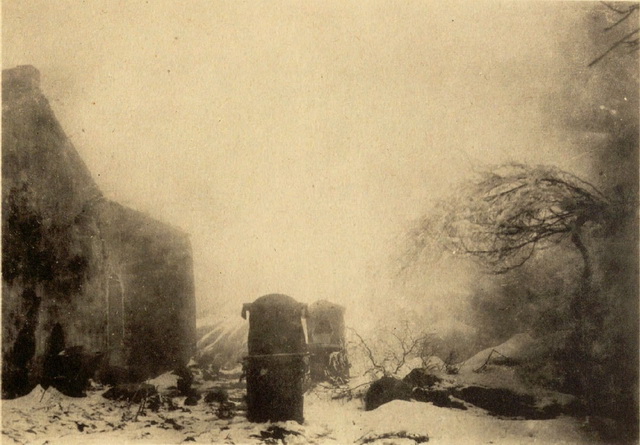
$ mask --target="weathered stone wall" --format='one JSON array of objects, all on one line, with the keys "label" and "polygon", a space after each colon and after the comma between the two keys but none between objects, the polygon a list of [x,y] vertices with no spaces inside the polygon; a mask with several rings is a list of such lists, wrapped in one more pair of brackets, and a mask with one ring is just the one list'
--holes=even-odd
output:
[{"label": "weathered stone wall", "polygon": [[185,364],[195,351],[195,302],[190,241],[186,235],[141,213],[115,203],[110,202],[101,207],[100,225],[107,261],[109,325],[106,330],[109,348],[113,351],[113,363],[130,369],[133,378],[137,379]]},{"label": "weathered stone wall", "polygon": [[195,303],[190,245],[187,234],[104,198],[83,162],[58,123],[46,99],[39,90],[39,73],[32,66],[3,71],[2,154],[2,311],[3,397],[21,395],[33,386],[42,374],[42,364],[48,338],[56,322],[63,327],[66,346],[83,346],[87,353],[102,352],[108,363],[126,368],[135,380],[185,363],[195,348]]}]

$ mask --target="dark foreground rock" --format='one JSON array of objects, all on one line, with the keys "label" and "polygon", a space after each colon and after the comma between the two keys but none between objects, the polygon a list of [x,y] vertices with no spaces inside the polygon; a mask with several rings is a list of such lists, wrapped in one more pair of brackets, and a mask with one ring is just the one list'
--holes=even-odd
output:
[{"label": "dark foreground rock", "polygon": [[417,401],[431,403],[436,406],[440,407],[466,410],[467,408],[464,404],[459,401],[452,398],[451,388],[448,388],[443,382],[443,378],[435,374],[430,370],[422,368],[415,368],[402,380],[412,387],[412,398]]},{"label": "dark foreground rock", "polygon": [[158,394],[156,388],[152,385],[143,383],[141,384],[122,384],[111,388],[102,394],[103,397],[112,400],[120,400],[129,401],[134,403],[138,403],[146,399]]},{"label": "dark foreground rock", "polygon": [[416,368],[411,371],[408,375],[403,378],[403,381],[413,387],[429,388],[441,382],[442,382],[442,378],[423,368]]},{"label": "dark foreground rock", "polygon": [[492,415],[511,418],[519,418],[540,420],[545,419],[551,419],[556,417],[564,411],[559,404],[555,403],[540,406],[532,395],[518,393],[505,388],[493,388],[478,386],[470,386],[466,387],[455,388],[451,390],[452,395],[473,405],[487,410]]},{"label": "dark foreground rock", "polygon": [[45,373],[42,379],[42,385],[45,389],[51,386],[55,388],[63,394],[72,397],[82,397],[86,396],[86,390],[89,385],[89,381],[95,374],[103,358],[103,354],[87,354],[82,346],[76,346],[67,348],[46,357],[44,369]]},{"label": "dark foreground rock", "polygon": [[230,399],[227,391],[221,388],[215,388],[207,393],[204,398],[204,403],[215,403],[213,402],[222,403],[226,402]]},{"label": "dark foreground rock", "polygon": [[371,385],[364,398],[366,411],[373,410],[384,404],[394,400],[410,400],[412,395],[412,387],[408,384],[398,379],[390,377],[383,377]]},{"label": "dark foreground rock", "polygon": [[266,430],[260,431],[260,435],[253,435],[251,436],[260,439],[266,443],[279,443],[281,442],[286,443],[287,436],[300,436],[300,433],[296,431],[286,429],[276,425],[270,425]]},{"label": "dark foreground rock", "polygon": [[466,410],[469,405],[484,409],[491,415],[508,419],[529,419],[536,420],[551,419],[563,414],[578,415],[575,398],[564,394],[536,390],[532,388],[528,391],[523,388],[506,387],[507,374],[503,375],[504,379],[495,378],[497,374],[489,378],[484,378],[484,381],[503,382],[503,386],[490,386],[471,382],[487,377],[482,375],[449,377],[436,375],[427,369],[413,369],[402,381],[388,376],[382,378],[371,385],[365,396],[365,410],[372,410],[393,400],[413,400],[429,403],[439,407]]},{"label": "dark foreground rock", "polygon": [[201,398],[202,397],[198,394],[193,393],[185,398],[184,405],[187,406],[195,406]]},{"label": "dark foreground rock", "polygon": [[468,408],[461,402],[453,399],[449,389],[434,389],[417,387],[412,390],[412,398],[417,401],[423,402],[427,402],[439,407],[465,410]]}]

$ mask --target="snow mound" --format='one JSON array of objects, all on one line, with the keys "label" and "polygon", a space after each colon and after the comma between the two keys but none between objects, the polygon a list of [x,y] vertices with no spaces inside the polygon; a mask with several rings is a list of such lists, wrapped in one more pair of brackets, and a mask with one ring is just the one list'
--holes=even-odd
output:
[{"label": "snow mound", "polygon": [[173,388],[177,388],[177,384],[179,377],[171,372],[161,374],[161,375],[155,378],[148,380],[146,383],[150,384],[156,387],[159,391],[166,390]]},{"label": "snow mound", "polygon": [[461,367],[461,371],[466,370],[475,370],[481,367],[486,363],[490,355],[492,360],[502,361],[506,360],[517,361],[521,361],[530,357],[534,349],[536,342],[527,332],[515,335],[505,342],[497,346],[488,348],[478,353],[464,362]]},{"label": "snow mound", "polygon": [[30,393],[22,397],[14,399],[2,401],[2,405],[7,407],[18,406],[25,408],[31,408],[41,406],[45,406],[57,403],[64,400],[73,400],[74,398],[65,395],[52,387],[45,389],[38,384]]},{"label": "snow mound", "polygon": [[[361,421],[360,429],[363,433],[355,443],[421,443],[419,438],[428,437],[429,443],[446,444],[488,443],[501,444],[551,443],[558,444],[583,444],[588,442],[579,427],[566,418],[543,421],[539,420],[521,421],[494,419],[486,416],[479,410],[461,411],[435,407],[429,404],[396,400],[386,404],[373,411],[366,412]],[[413,438],[413,442],[407,441],[401,442],[399,438]],[[377,437],[381,439],[368,441]]]}]

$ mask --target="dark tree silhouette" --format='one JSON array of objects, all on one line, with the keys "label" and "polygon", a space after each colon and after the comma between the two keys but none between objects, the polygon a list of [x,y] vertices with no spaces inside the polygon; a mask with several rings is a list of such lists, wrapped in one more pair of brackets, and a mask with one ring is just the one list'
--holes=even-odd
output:
[{"label": "dark tree silhouette", "polygon": [[414,233],[416,239],[426,236],[437,236],[452,253],[470,256],[478,260],[490,273],[501,274],[523,265],[536,250],[548,247],[569,238],[583,257],[584,265],[584,279],[589,282],[591,275],[591,259],[585,245],[583,231],[585,224],[590,222],[602,225],[608,221],[613,208],[612,203],[592,185],[569,173],[547,166],[531,167],[519,164],[508,164],[480,174],[478,181],[467,183],[461,188],[457,197],[442,204],[442,213],[436,222],[432,216],[426,217]]},{"label": "dark tree silhouette", "polygon": [[475,259],[490,274],[503,274],[522,266],[539,250],[555,246],[562,242],[571,242],[581,256],[583,262],[577,288],[568,298],[573,327],[569,347],[571,354],[571,373],[569,386],[577,393],[585,394],[589,386],[586,378],[593,363],[590,350],[601,334],[605,309],[594,284],[593,261],[588,244],[588,236],[597,235],[610,236],[616,229],[616,221],[620,220],[620,203],[610,200],[593,185],[567,172],[548,166],[529,166],[518,164],[507,164],[479,174],[477,180],[466,183],[449,200],[441,202],[434,212],[425,218],[412,234],[413,244],[410,260],[416,261],[425,250],[436,250],[434,240],[446,251]]}]

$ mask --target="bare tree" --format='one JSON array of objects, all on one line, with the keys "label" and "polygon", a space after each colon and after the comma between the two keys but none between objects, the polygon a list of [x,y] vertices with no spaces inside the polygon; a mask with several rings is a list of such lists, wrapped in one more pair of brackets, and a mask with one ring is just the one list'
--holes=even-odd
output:
[{"label": "bare tree", "polygon": [[588,281],[591,274],[591,260],[585,244],[583,230],[586,223],[602,224],[606,221],[611,209],[611,202],[592,185],[571,174],[552,167],[542,166],[531,167],[520,164],[508,164],[480,174],[479,179],[464,185],[457,196],[441,204],[441,214],[436,222],[432,215],[426,216],[412,235],[419,250],[425,237],[437,237],[450,252],[475,257],[490,273],[501,274],[522,266],[536,251],[558,243],[565,239],[570,239],[582,256],[584,263],[583,277]]},{"label": "bare tree", "polygon": [[355,345],[365,357],[368,364],[365,374],[375,378],[383,376],[396,376],[412,360],[417,358],[421,360],[422,365],[426,364],[428,360],[433,354],[432,341],[434,336],[423,332],[415,332],[410,327],[408,322],[404,321],[392,328],[380,331],[375,339],[367,341],[354,329],[349,328],[356,340]]},{"label": "bare tree", "polygon": [[600,233],[608,236],[615,228],[615,223],[619,218],[620,204],[609,199],[594,186],[570,173],[548,166],[529,166],[518,164],[507,164],[479,174],[478,179],[465,184],[454,197],[440,204],[438,211],[425,217],[412,234],[414,245],[411,257],[414,261],[424,248],[433,247],[426,239],[438,240],[445,251],[475,259],[490,274],[503,274],[521,267],[539,250],[555,246],[562,242],[570,242],[581,256],[583,264],[578,287],[570,298],[570,313],[574,323],[574,337],[572,344],[578,361],[588,363],[589,348],[598,336],[602,318],[597,293],[594,288],[593,261],[587,241],[587,234]]}]

